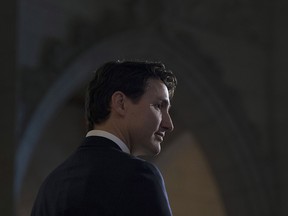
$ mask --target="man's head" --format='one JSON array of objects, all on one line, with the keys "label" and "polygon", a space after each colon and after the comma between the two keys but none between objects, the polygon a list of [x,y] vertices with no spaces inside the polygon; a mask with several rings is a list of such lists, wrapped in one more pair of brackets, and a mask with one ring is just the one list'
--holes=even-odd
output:
[{"label": "man's head", "polygon": [[[88,123],[88,129],[91,130],[100,125],[104,124],[112,118],[114,113],[119,114],[125,124],[121,126],[125,130],[124,141],[134,143],[137,135],[139,139],[145,139],[145,136],[149,136],[148,132],[153,134],[160,144],[164,136],[165,132],[173,129],[173,125],[169,114],[170,100],[173,96],[175,88],[177,83],[176,78],[171,71],[166,70],[163,63],[132,61],[116,61],[114,62],[109,62],[105,64],[97,70],[94,79],[89,83],[86,99],[86,112]],[[164,109],[156,115],[153,110],[144,109],[149,106],[155,109]],[[134,150],[139,152],[140,155],[144,151],[139,148]],[[157,122],[155,121],[153,126],[153,115],[157,118]],[[147,128],[153,128],[153,131],[147,131]],[[164,126],[161,128],[162,120]],[[119,103],[122,107],[117,107]],[[125,111],[118,110],[123,108]],[[144,118],[151,118],[151,120]]]}]

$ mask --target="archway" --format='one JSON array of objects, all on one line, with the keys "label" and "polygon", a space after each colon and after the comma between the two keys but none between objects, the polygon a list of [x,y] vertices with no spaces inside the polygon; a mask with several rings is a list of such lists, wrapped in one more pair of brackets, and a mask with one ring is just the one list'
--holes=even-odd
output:
[{"label": "archway", "polygon": [[[39,105],[30,122],[17,150],[16,161],[15,193],[17,198],[20,192],[30,159],[48,122],[65,103],[87,80],[90,76],[92,71],[105,61],[113,59],[150,59],[163,61],[177,74],[179,83],[172,112],[174,113],[175,124],[180,126],[175,132],[175,136],[181,134],[181,130],[189,130],[196,136],[201,148],[206,156],[219,187],[228,215],[257,215],[262,204],[261,183],[253,158],[250,154],[249,144],[250,140],[246,137],[234,116],[231,108],[226,106],[225,102],[219,93],[204,74],[213,72],[214,68],[208,67],[202,55],[195,50],[188,50],[180,43],[169,38],[168,34],[154,27],[139,31],[128,32],[109,38],[100,44],[95,44],[83,53],[67,68],[48,92]],[[217,82],[217,86],[221,86],[221,82]]]}]

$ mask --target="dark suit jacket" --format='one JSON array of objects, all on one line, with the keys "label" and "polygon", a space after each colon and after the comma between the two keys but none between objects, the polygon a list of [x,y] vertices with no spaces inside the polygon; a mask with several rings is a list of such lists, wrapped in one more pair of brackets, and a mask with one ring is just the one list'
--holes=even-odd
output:
[{"label": "dark suit jacket", "polygon": [[125,153],[111,140],[101,137],[92,136],[86,138],[83,144],[63,163],[50,174],[43,183],[38,193],[32,212],[31,216],[117,216],[172,216],[165,188],[161,174],[155,166],[143,160]]}]

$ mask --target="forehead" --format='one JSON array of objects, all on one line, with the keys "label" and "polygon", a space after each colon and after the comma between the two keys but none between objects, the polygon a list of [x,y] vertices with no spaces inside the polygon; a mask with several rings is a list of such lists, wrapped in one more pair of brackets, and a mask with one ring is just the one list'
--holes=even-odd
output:
[{"label": "forehead", "polygon": [[161,80],[155,79],[149,79],[147,82],[146,89],[144,95],[146,95],[152,97],[159,97],[160,99],[164,99],[169,101],[169,94],[168,90],[166,86]]}]

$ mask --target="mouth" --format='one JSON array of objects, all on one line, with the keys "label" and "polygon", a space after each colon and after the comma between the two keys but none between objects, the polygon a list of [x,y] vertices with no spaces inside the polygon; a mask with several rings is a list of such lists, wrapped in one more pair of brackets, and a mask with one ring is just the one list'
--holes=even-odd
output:
[{"label": "mouth", "polygon": [[162,142],[164,139],[165,134],[160,132],[156,132],[158,133],[155,133],[155,135],[159,140],[160,141]]}]

